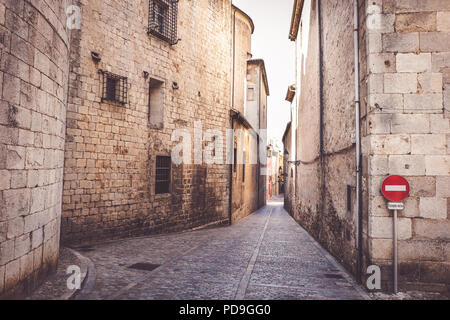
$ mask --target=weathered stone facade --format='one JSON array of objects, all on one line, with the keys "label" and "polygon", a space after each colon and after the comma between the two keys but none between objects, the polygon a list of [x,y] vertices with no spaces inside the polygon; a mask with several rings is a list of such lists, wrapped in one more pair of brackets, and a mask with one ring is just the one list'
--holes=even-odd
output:
[{"label": "weathered stone facade", "polygon": [[59,247],[65,137],[67,88],[68,80],[69,36],[66,27],[66,10],[70,4],[70,0],[0,0],[0,86],[1,90],[0,109],[0,297],[5,298],[17,297],[24,292],[29,292],[51,271],[56,267]]},{"label": "weathered stone facade", "polygon": [[[155,156],[170,156],[173,147],[179,143],[170,141],[174,129],[187,129],[192,133],[195,121],[201,121],[202,131],[209,129],[221,130],[225,137],[225,128],[230,128],[230,106],[232,51],[231,26],[231,1],[180,1],[178,5],[178,36],[181,40],[174,46],[147,33],[149,9],[147,1],[109,1],[79,2],[83,16],[81,30],[72,33],[70,88],[63,200],[62,239],[66,243],[162,232],[177,231],[214,223],[228,222],[229,166],[224,164],[206,165],[200,155],[200,164],[172,165],[171,190],[165,194],[155,194]],[[101,102],[99,68],[128,78],[128,103],[122,106]],[[157,128],[149,124],[149,86],[152,79],[162,82],[163,97],[162,122]],[[101,62],[95,63],[91,57],[91,50],[101,54]],[[199,150],[193,150],[192,160],[198,160]],[[144,71],[149,73],[149,79],[143,76]]]},{"label": "weathered stone facade", "polygon": [[[231,0],[179,1],[161,32],[169,27],[177,29],[177,39],[157,37],[149,33],[149,27],[161,21],[148,19],[153,1],[146,0],[132,1],[91,1],[73,0],[73,11],[80,7],[81,25],[68,32],[66,24],[72,0],[0,0],[0,43],[1,47],[0,82],[1,94],[0,131],[0,297],[16,297],[32,289],[57,263],[60,238],[64,244],[87,243],[98,240],[175,231],[226,223],[239,219],[258,207],[258,188],[240,204],[246,208],[233,218],[230,205],[230,192],[233,166],[229,164],[225,138],[232,124],[230,112],[237,105],[240,112],[245,113],[247,72],[253,23],[247,15],[231,5]],[[173,148],[191,139],[190,157],[193,163],[163,162],[172,155]],[[259,185],[257,169],[251,168],[245,189]],[[213,163],[208,163],[207,152],[211,156],[211,149],[222,150]],[[266,99],[261,119],[266,129]],[[224,139],[205,134],[220,131]],[[259,91],[264,100],[269,91],[266,87]],[[233,14],[242,16],[237,27]],[[170,181],[160,179],[161,172]],[[173,12],[179,13],[174,21]]]},{"label": "weathered stone facade", "polygon": [[399,219],[399,266],[400,280],[405,288],[413,288],[418,284],[433,290],[450,290],[450,160],[448,143],[450,135],[449,117],[450,101],[450,32],[449,24],[450,2],[445,0],[427,1],[395,0],[364,3],[362,21],[366,26],[365,41],[366,61],[362,62],[366,76],[363,80],[363,86],[367,83],[364,113],[363,141],[365,174],[367,186],[364,202],[367,203],[368,225],[365,231],[368,263],[383,266],[383,279],[386,285],[391,284],[392,237],[391,232],[392,220],[379,190],[381,181],[389,174],[399,174],[405,176],[411,184],[411,194]]},{"label": "weathered stone facade", "polygon": [[357,233],[355,147],[353,20],[353,1],[321,2],[322,22],[319,29],[318,1],[297,1],[298,8],[294,11],[291,39],[296,40],[298,55],[296,105],[298,109],[298,125],[291,130],[296,134],[295,181],[296,189],[291,214],[350,270],[356,274],[360,271],[364,277],[366,267],[373,264],[382,266],[383,288],[390,289],[392,282],[392,217],[381,194],[381,181],[390,174],[404,175],[411,183],[411,194],[399,219],[399,255],[400,289],[420,288],[443,291],[448,290],[450,275],[450,225],[448,185],[449,175],[448,139],[450,134],[448,112],[448,100],[449,41],[448,16],[450,2],[444,0],[428,1],[396,0],[386,1],[359,1],[360,16],[361,126],[363,154],[362,168],[363,172],[362,205],[363,237],[362,250],[364,255],[361,270],[357,270]]},{"label": "weathered stone facade", "polygon": [[254,30],[253,20],[239,9],[233,5],[233,66],[233,72],[234,76],[232,97],[234,97],[232,116],[232,127],[234,132],[232,144],[233,154],[233,162],[231,179],[232,183],[231,210],[231,222],[233,223],[247,216],[266,204],[265,189],[265,177],[262,173],[264,164],[259,161],[260,150],[261,144],[258,142],[266,137],[263,131],[267,129],[267,98],[269,91],[266,69],[263,60],[251,60],[251,36]]},{"label": "weathered stone facade", "polygon": [[[346,209],[347,185],[355,185],[354,161],[355,157],[352,139],[354,116],[353,106],[354,94],[352,85],[353,49],[352,1],[322,2],[323,23],[321,27],[324,39],[323,46],[323,66],[320,65],[319,28],[317,2],[305,1],[302,14],[302,25],[298,32],[297,47],[297,80],[294,104],[297,108],[295,124],[292,129],[297,143],[294,154],[290,159],[295,182],[295,195],[292,200],[292,213],[295,218],[349,269],[355,271],[356,257],[354,246],[354,213]],[[320,75],[321,69],[323,73],[323,101],[321,104]]]}]

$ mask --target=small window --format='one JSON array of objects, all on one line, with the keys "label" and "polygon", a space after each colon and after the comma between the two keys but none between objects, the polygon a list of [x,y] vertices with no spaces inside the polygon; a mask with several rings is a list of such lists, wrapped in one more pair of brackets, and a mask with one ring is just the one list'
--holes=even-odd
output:
[{"label": "small window", "polygon": [[122,76],[117,75],[106,71],[100,70],[102,91],[102,99],[101,97],[102,102],[107,101],[115,103],[123,104],[127,104],[127,78]]},{"label": "small window", "polygon": [[149,122],[151,127],[157,129],[162,129],[164,126],[164,82],[151,78],[150,80],[149,97]]},{"label": "small window", "polygon": [[212,157],[215,157],[216,155],[216,136],[213,136],[211,145],[213,149],[212,150]]},{"label": "small window", "polygon": [[149,26],[148,33],[149,33],[173,45],[178,42],[177,35],[177,22],[178,4],[178,0],[149,0]]},{"label": "small window", "polygon": [[237,171],[237,149],[235,145],[233,156],[234,154],[233,166],[233,170],[235,174]]},{"label": "small window", "polygon": [[350,212],[352,211],[352,194],[353,190],[352,186],[348,185],[347,186],[347,211]]},{"label": "small window", "polygon": [[156,161],[156,176],[155,193],[158,194],[164,194],[169,193],[170,189],[170,185],[171,163],[171,157],[165,156],[157,156]]},{"label": "small window", "polygon": [[245,182],[246,166],[246,151],[243,151],[243,167],[242,178],[242,182]]}]

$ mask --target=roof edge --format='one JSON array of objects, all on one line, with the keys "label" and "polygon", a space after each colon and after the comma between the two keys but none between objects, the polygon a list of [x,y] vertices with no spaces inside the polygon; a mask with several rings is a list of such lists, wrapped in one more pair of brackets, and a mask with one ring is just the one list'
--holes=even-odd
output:
[{"label": "roof edge", "polygon": [[252,19],[249,15],[239,8],[233,4],[232,3],[232,8],[241,13],[243,16],[247,18],[251,26],[252,31],[251,33],[253,34],[255,30],[255,25]]},{"label": "roof edge", "polygon": [[249,64],[257,64],[261,66],[263,73],[263,79],[267,95],[268,96],[270,96],[270,92],[269,88],[267,72],[265,67],[265,63],[263,59],[251,59],[246,62]]},{"label": "roof edge", "polygon": [[291,128],[292,124],[291,120],[286,126],[286,128],[284,132],[282,140],[284,144],[285,140],[285,139],[288,133]]},{"label": "roof edge", "polygon": [[294,0],[293,13],[292,11],[291,24],[290,29],[289,38],[291,41],[295,41],[297,37],[299,29],[299,26],[303,9],[304,1],[305,0]]}]

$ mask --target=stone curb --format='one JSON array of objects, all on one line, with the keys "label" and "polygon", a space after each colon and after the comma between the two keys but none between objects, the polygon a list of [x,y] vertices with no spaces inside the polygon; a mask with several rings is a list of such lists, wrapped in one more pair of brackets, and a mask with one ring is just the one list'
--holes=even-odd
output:
[{"label": "stone curb", "polygon": [[65,294],[55,300],[81,300],[86,299],[87,294],[91,292],[93,287],[95,283],[96,276],[95,275],[95,267],[92,261],[77,251],[71,248],[65,248],[68,250],[79,259],[80,263],[81,275],[81,288]]}]

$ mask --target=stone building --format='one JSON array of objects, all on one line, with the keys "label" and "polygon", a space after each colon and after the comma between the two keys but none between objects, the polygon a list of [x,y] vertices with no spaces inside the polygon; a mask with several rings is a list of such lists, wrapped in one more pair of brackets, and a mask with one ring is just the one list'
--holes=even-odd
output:
[{"label": "stone building", "polygon": [[[238,204],[239,214],[233,219],[230,205],[233,166],[224,160],[230,157],[225,140],[234,120],[235,110],[246,115],[247,82],[253,85],[259,101],[248,113],[253,121],[259,116],[262,128],[266,128],[266,97],[269,93],[264,69],[260,63],[249,63],[253,23],[247,15],[232,5],[230,0],[169,1],[163,0],[84,1],[80,0],[0,0],[0,84],[1,88],[0,134],[0,297],[14,297],[33,289],[56,265],[60,240],[65,244],[89,243],[98,240],[184,230],[228,223],[244,216],[265,202],[242,201]],[[245,190],[260,183],[257,161],[246,181]],[[80,26],[68,31],[66,21],[79,8],[81,20]],[[181,153],[185,161],[180,164],[173,160],[173,151],[182,142],[191,147]],[[246,73],[264,75],[263,83],[256,81]],[[243,145],[239,145],[237,152],[242,154]],[[258,199],[257,193],[248,200]]]},{"label": "stone building", "polygon": [[[383,289],[392,289],[392,258],[393,254],[392,217],[380,192],[382,180],[391,174],[405,175],[411,185],[411,193],[399,218],[399,273],[400,289],[418,288],[442,291],[449,290],[450,282],[450,167],[449,144],[450,74],[450,2],[445,0],[428,1],[398,0],[357,1],[358,19],[359,60],[355,65],[353,22],[354,0],[327,1],[295,0],[289,39],[296,42],[297,74],[295,104],[298,114],[292,131],[296,138],[294,164],[295,189],[290,213],[325,247],[361,280],[365,282],[367,266],[375,265],[381,266]],[[361,184],[358,184],[357,152],[361,144]],[[359,67],[359,83],[360,99],[355,92],[355,66]],[[360,100],[360,113],[355,117],[356,100]]]},{"label": "stone building", "polygon": [[0,297],[12,297],[35,286],[50,272],[54,270],[57,262],[60,238],[61,198],[63,178],[67,90],[69,71],[69,32],[66,28],[66,10],[71,2],[64,0],[57,1],[43,0],[39,1],[9,0],[1,0],[0,5],[0,149]]},{"label": "stone building", "polygon": [[294,195],[294,169],[292,164],[290,161],[290,155],[292,152],[292,122],[289,122],[287,125],[282,139],[284,151],[283,167],[284,193],[284,207],[286,211],[291,212],[292,208],[292,198]]},{"label": "stone building", "polygon": [[[70,92],[68,107],[66,158],[63,201],[62,240],[66,243],[160,232],[178,231],[207,225],[228,223],[230,219],[229,198],[229,178],[230,166],[225,163],[225,141],[219,137],[202,135],[207,130],[217,130],[226,138],[226,129],[230,129],[230,107],[243,112],[247,66],[251,48],[251,37],[254,27],[250,18],[228,1],[167,2],[178,15],[170,18],[178,22],[175,37],[159,34],[168,32],[169,22],[160,30],[152,30],[154,6],[157,1],[136,1],[80,3],[83,18],[81,29],[72,34]],[[185,129],[192,133],[192,164],[171,165],[171,151],[179,141],[171,141],[175,129]],[[103,95],[109,77],[125,79],[126,101],[110,103]],[[207,164],[200,146],[207,147],[210,143],[222,146],[217,163]],[[156,181],[165,174],[166,185]],[[248,204],[244,214],[250,213],[254,206]],[[257,174],[249,176],[248,181],[256,181]],[[113,30],[101,34],[98,30]],[[245,203],[238,202],[239,209]]]},{"label": "stone building", "polygon": [[[139,1],[78,2],[83,16],[80,30],[73,32],[72,39],[65,163],[62,226],[61,236],[63,243],[95,240],[159,232],[177,231],[215,223],[228,223],[228,167],[225,163],[207,165],[203,158],[203,132],[209,129],[223,130],[229,127],[231,64],[231,1],[164,1],[164,8],[159,8],[159,2],[145,0]],[[170,157],[173,147],[180,142],[171,140],[174,129],[185,129],[191,133],[192,147],[191,164],[173,165]],[[126,94],[125,99],[107,98],[109,81],[117,87],[115,94]],[[200,135],[194,137],[194,124]],[[159,9],[164,12],[162,18],[158,16]]]},{"label": "stone building", "polygon": [[[245,93],[243,105],[235,104],[232,113],[232,127],[234,131],[233,142],[233,153],[235,157],[233,160],[232,181],[232,195],[231,199],[232,203],[232,223],[250,214],[266,204],[266,176],[263,171],[267,169],[264,163],[259,160],[261,155],[265,156],[261,149],[265,145],[265,141],[267,126],[267,97],[270,93],[265,65],[263,60],[247,60],[247,68],[244,72],[244,77],[236,75],[236,78],[244,79],[244,83],[240,83],[239,87],[245,87]],[[240,11],[237,7],[232,8],[237,11],[236,17],[240,17],[250,22],[248,26],[252,25],[251,19]],[[247,29],[250,34],[254,31]]]}]

